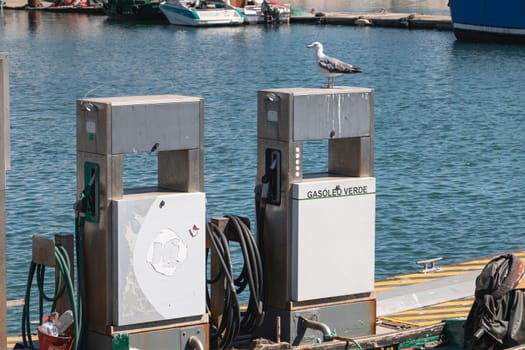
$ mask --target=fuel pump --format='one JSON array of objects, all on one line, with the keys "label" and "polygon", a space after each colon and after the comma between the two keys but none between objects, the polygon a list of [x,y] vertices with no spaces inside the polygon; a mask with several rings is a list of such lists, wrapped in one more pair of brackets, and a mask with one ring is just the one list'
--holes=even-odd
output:
[{"label": "fuel pump", "polygon": [[[261,330],[262,336],[276,340],[276,333],[283,340],[296,345],[315,342],[319,339],[328,339],[336,333],[342,336],[357,336],[375,333],[374,253],[375,245],[375,179],[373,175],[373,90],[365,88],[340,87],[332,89],[314,89],[296,88],[263,90],[258,92],[258,144],[257,195],[258,241],[261,248],[264,267],[265,322]],[[328,140],[328,170],[322,173],[310,174],[303,172],[304,143],[313,140]],[[280,324],[279,330],[275,330],[275,324]]]},{"label": "fuel pump", "polygon": [[[77,176],[78,190],[85,198],[85,221],[82,232],[84,262],[82,279],[85,291],[87,322],[87,349],[116,349],[121,344],[142,349],[181,349],[199,343],[202,349],[208,348],[207,337],[208,317],[206,313],[205,282],[205,195],[203,191],[203,98],[172,95],[154,96],[135,96],[83,99],[77,101]],[[124,154],[155,151],[158,159],[157,177],[158,183],[155,188],[125,189],[123,183]]]}]

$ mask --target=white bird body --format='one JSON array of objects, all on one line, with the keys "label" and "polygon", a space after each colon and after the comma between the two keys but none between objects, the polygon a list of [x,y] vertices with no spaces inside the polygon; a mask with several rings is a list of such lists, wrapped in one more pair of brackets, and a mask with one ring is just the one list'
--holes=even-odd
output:
[{"label": "white bird body", "polygon": [[325,55],[323,49],[323,45],[319,42],[314,42],[306,46],[309,48],[316,48],[317,65],[319,69],[322,73],[328,77],[328,88],[333,88],[334,84],[334,78],[341,75],[346,74],[361,73],[362,71],[360,68],[356,67],[332,57]]}]

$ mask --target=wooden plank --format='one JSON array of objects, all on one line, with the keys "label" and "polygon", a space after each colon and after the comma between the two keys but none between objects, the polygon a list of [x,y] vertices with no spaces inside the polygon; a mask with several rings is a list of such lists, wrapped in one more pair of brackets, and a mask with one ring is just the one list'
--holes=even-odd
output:
[{"label": "wooden plank", "polygon": [[6,307],[9,308],[23,306],[25,305],[25,303],[24,299],[16,299],[14,300],[10,300],[6,302]]},{"label": "wooden plank", "polygon": [[[303,350],[307,350],[311,349],[320,350],[324,349],[329,350],[369,349],[389,347],[416,339],[423,339],[441,335],[446,323],[439,323],[429,326],[412,328],[399,331],[389,332],[384,334],[350,338],[342,336],[334,336],[332,341],[310,344],[301,345],[299,348]],[[287,343],[273,343],[263,339],[255,339],[251,345],[251,350],[285,350],[293,348]]]}]

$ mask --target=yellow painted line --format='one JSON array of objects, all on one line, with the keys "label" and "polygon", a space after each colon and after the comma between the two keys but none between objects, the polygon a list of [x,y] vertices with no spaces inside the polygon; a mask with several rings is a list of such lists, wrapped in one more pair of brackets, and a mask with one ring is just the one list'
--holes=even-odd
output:
[{"label": "yellow painted line", "polygon": [[434,305],[437,307],[458,306],[465,305],[469,305],[471,306],[473,302],[473,299],[467,299],[469,300],[453,301],[446,302],[439,304]]},{"label": "yellow painted line", "polygon": [[401,321],[393,317],[383,317],[383,316],[378,319],[380,320],[384,320],[393,322],[398,323],[402,323],[407,325],[418,326],[418,324],[406,321]]},{"label": "yellow painted line", "polygon": [[443,320],[438,320],[434,321],[420,322],[417,323],[418,326],[428,326],[434,324],[440,323]]},{"label": "yellow painted line", "polygon": [[386,317],[381,317],[380,320],[384,320],[393,322],[398,323],[402,323],[406,325],[413,326],[426,326],[434,324],[441,323],[442,320],[438,320],[424,321],[416,322],[402,321],[398,319],[394,318]]},{"label": "yellow painted line", "polygon": [[481,269],[486,265],[474,264],[476,265],[458,266],[448,266],[440,267],[440,271],[469,271],[474,270]]},{"label": "yellow painted line", "polygon": [[380,317],[380,319],[384,319],[403,324],[420,326],[429,325],[441,322],[443,319],[452,318],[463,318],[467,317],[473,302],[473,298],[463,298],[465,299],[450,301],[422,308],[400,312],[390,315],[387,317]]},{"label": "yellow painted line", "polygon": [[376,287],[375,290],[377,292],[379,292],[391,290],[395,288],[395,286],[391,287],[378,287],[380,288]]},{"label": "yellow painted line", "polygon": [[439,272],[425,273],[421,273],[402,275],[395,276],[392,278],[414,278],[418,279],[423,278],[430,278],[443,277],[454,276],[459,275],[465,273],[462,271],[458,272]]},{"label": "yellow painted line", "polygon": [[[383,280],[385,281],[381,281],[375,282],[376,287],[377,286],[390,286],[394,285],[413,284],[420,283],[425,281],[427,280]],[[426,279],[429,280],[431,279]]]},{"label": "yellow painted line", "polygon": [[437,319],[441,320],[443,319],[457,317],[465,314],[463,313],[442,313],[444,314],[439,314],[439,317],[435,317],[438,315],[418,315],[411,317],[407,316],[403,316],[397,317],[397,315],[393,315],[395,319],[414,322],[418,320],[428,320]]},{"label": "yellow painted line", "polygon": [[483,266],[491,260],[489,259],[483,259],[481,260],[474,260],[460,263],[459,265],[463,265],[461,266],[468,265],[472,265],[474,264],[483,265]]},{"label": "yellow painted line", "polygon": [[[23,341],[22,337],[20,336],[8,336],[7,339],[7,349],[11,349],[15,347],[16,343],[22,343]],[[34,335],[35,337],[37,336],[35,335]]]},{"label": "yellow painted line", "polygon": [[441,323],[443,321],[441,320],[434,320],[430,321],[427,321],[415,322],[415,325],[420,326],[429,326],[435,324]]},{"label": "yellow painted line", "polygon": [[[481,259],[468,261],[460,263],[459,265],[470,265],[477,264],[481,265],[481,269],[482,268],[493,258],[500,255],[495,255],[491,258]],[[511,253],[519,257],[525,257],[525,251],[517,251],[519,252],[515,252]]]},{"label": "yellow painted line", "polygon": [[457,307],[437,308],[433,307],[429,309],[423,309],[411,310],[400,312],[393,315],[413,315],[434,314],[446,313],[457,312],[466,312],[470,311],[470,306],[465,306],[467,307]]}]

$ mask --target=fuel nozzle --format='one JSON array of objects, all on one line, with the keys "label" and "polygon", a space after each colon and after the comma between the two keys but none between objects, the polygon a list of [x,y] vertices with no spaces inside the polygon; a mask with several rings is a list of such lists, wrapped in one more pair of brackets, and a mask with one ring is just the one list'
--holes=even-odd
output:
[{"label": "fuel nozzle", "polygon": [[261,197],[266,203],[276,205],[280,205],[281,199],[281,152],[276,149],[267,149],[265,156],[265,173],[262,178]]},{"label": "fuel nozzle", "polygon": [[79,214],[85,217],[87,221],[98,223],[99,219],[100,206],[99,203],[100,182],[99,165],[95,163],[91,163],[87,162],[84,171],[85,186],[84,190],[80,193],[80,197],[75,206],[75,211]]}]

